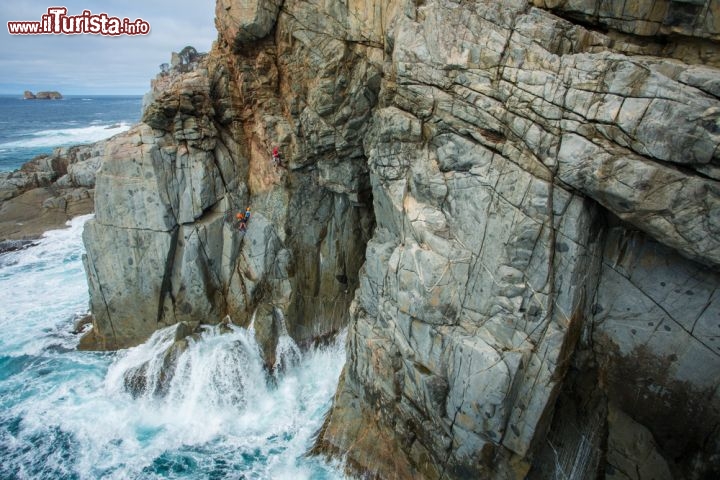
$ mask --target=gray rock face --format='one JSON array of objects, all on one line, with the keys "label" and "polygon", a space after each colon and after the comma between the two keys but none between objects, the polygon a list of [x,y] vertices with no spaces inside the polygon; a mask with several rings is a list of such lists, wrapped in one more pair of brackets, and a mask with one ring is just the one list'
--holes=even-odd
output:
[{"label": "gray rock face", "polygon": [[653,36],[675,34],[692,37],[709,38],[716,40],[720,39],[720,21],[717,17],[718,4],[711,0],[664,0],[656,2],[637,2],[585,0],[532,0],[535,6],[547,8],[579,19],[590,20],[606,27],[623,32],[644,36]]},{"label": "gray rock face", "polygon": [[[371,173],[377,228],[370,244],[353,315],[345,377],[320,442],[322,450],[347,454],[363,467],[384,477],[399,469],[427,477],[524,478],[543,443],[563,379],[579,339],[592,346],[593,355],[577,368],[588,368],[598,362],[602,379],[609,374],[616,383],[603,386],[607,399],[623,399],[621,408],[650,429],[664,453],[682,451],[670,463],[675,476],[691,475],[695,461],[711,472],[717,447],[701,444],[718,425],[718,400],[712,390],[719,354],[704,346],[713,344],[693,326],[705,306],[713,312],[718,231],[717,118],[718,98],[705,88],[683,82],[679,63],[650,57],[629,57],[612,51],[606,38],[519,2],[456,4],[452,2],[427,2],[390,20],[381,101],[364,142]],[[654,336],[647,344],[627,327],[627,307],[647,332],[672,301],[659,294],[644,300],[651,290],[646,284],[633,288],[606,265],[616,265],[608,249],[616,235],[644,237],[636,228],[699,264],[674,254],[666,257],[668,271],[685,271],[705,286],[693,311],[681,307],[684,328],[666,324],[682,335]],[[685,416],[672,426],[664,421],[684,395],[711,400],[701,413],[703,426]],[[654,364],[672,355],[678,365],[710,365],[691,374],[679,373],[658,383]],[[372,450],[357,438],[384,438],[405,453],[402,461],[389,446]],[[640,243],[623,243],[621,262],[641,253]],[[647,280],[662,267],[638,259]],[[667,402],[653,401],[654,388],[667,388]],[[607,210],[627,222],[610,230]],[[631,403],[626,378],[646,378],[634,388]],[[612,299],[613,311],[602,310],[596,298]]]},{"label": "gray rock face", "polygon": [[226,219],[225,212],[239,209],[223,180],[238,176],[227,148],[218,142],[216,128],[208,116],[214,107],[210,104],[208,72],[188,73],[166,96],[162,109],[157,102],[147,109],[144,117],[147,122],[112,140],[97,176],[96,217],[86,228],[83,238],[87,246],[86,268],[90,280],[92,309],[95,314],[94,342],[87,341],[85,347],[120,348],[136,344],[160,327],[184,321],[192,322],[211,317],[218,323],[224,314],[222,279],[230,278],[240,236]]},{"label": "gray rock face", "polygon": [[[141,342],[158,327],[184,321],[217,322],[227,313],[235,323],[247,325],[255,312],[268,364],[273,364],[274,312],[283,313],[289,333],[301,344],[332,333],[349,321],[348,358],[333,407],[313,451],[345,457],[351,470],[382,478],[554,478],[569,474],[592,476],[637,463],[636,475],[696,479],[720,469],[718,373],[720,366],[717,288],[720,268],[720,71],[716,69],[716,3],[655,2],[653,10],[632,2],[534,2],[540,9],[523,1],[286,1],[217,3],[218,44],[199,67],[154,91],[141,125],[109,144],[97,177],[96,218],[85,232],[96,348],[116,348]],[[664,38],[675,59],[632,35],[662,35],[680,33],[690,44]],[[249,204],[253,212],[246,234],[235,229],[232,216]],[[554,15],[548,9],[610,31],[606,35]],[[269,154],[278,144],[285,167],[273,167]],[[709,54],[688,53],[691,44]]]},{"label": "gray rock face", "polygon": [[629,233],[620,227],[608,230],[595,303],[593,346],[609,396],[625,412],[650,431],[663,452],[675,452],[671,459],[686,457],[703,465],[706,471],[718,471],[720,464],[717,454],[716,431],[719,400],[716,375],[720,368],[720,322],[720,304],[716,290],[720,280],[717,269],[710,269],[684,259],[668,248],[636,233]]},{"label": "gray rock face", "polygon": [[669,480],[673,477],[665,460],[657,451],[657,447],[652,435],[649,431],[621,411],[611,407],[608,417],[609,426],[608,445],[608,469],[612,478],[623,479],[633,479],[652,478],[660,480]]},{"label": "gray rock face", "polygon": [[[323,103],[324,116],[333,120],[333,139],[319,152],[315,144],[300,144],[292,132],[302,130],[311,135],[328,128],[325,122],[305,115],[318,109],[312,104],[285,118],[278,98],[277,46],[270,46],[241,59],[244,65],[253,65],[253,75],[241,75],[230,45],[221,45],[192,71],[155,84],[154,101],[145,108],[143,123],[110,143],[97,178],[96,217],[85,230],[94,327],[83,343],[84,348],[119,348],[143,342],[158,327],[185,321],[216,323],[228,314],[236,324],[247,325],[259,305],[271,305],[286,313],[288,331],[300,344],[333,333],[347,323],[349,305],[358,282],[358,273],[373,224],[368,198],[369,182],[359,134],[354,130],[370,117],[369,99],[375,98],[372,88],[379,88],[377,79],[368,86],[361,83],[372,74],[365,63],[355,67],[365,73],[352,83],[356,90],[338,86],[336,104]],[[310,77],[330,84],[332,72],[305,71],[284,89],[297,88]],[[234,215],[251,205],[252,214],[246,233],[238,230]],[[306,58],[292,49],[283,54],[283,62],[299,70]],[[280,144],[287,168],[272,166],[272,144]],[[349,55],[347,47],[339,42],[327,50],[328,62],[338,54]],[[267,348],[266,364],[273,365],[274,348]],[[343,108],[359,113],[349,117],[337,113]],[[337,155],[341,147],[349,158]],[[228,80],[240,77],[241,85]]]}]

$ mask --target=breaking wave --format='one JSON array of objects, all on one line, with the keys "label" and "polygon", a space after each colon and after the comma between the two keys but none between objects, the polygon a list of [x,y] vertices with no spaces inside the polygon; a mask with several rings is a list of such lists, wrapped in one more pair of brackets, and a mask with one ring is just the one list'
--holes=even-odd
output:
[{"label": "breaking wave", "polygon": [[[263,369],[253,331],[236,326],[207,327],[189,337],[170,363],[165,361],[168,350],[175,342],[174,327],[156,332],[147,342],[134,348],[112,353],[75,352],[76,336],[70,333],[75,320],[87,310],[88,294],[81,261],[83,250],[81,234],[87,216],[75,219],[67,229],[50,232],[37,245],[0,256],[0,397],[0,479],[48,478],[158,479],[162,478],[331,479],[343,477],[341,468],[305,455],[329,408],[345,358],[343,342],[300,353],[289,336],[283,338],[277,355],[289,358],[281,374],[272,377]],[[127,381],[134,375],[141,380],[138,385]]]}]

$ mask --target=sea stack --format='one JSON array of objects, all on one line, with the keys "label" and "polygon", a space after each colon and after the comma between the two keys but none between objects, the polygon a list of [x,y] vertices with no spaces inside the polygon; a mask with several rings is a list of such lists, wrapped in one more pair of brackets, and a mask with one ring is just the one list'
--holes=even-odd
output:
[{"label": "sea stack", "polygon": [[49,100],[58,100],[63,98],[62,94],[56,91],[41,91],[34,95],[30,90],[25,90],[23,95],[26,100],[34,99]]}]

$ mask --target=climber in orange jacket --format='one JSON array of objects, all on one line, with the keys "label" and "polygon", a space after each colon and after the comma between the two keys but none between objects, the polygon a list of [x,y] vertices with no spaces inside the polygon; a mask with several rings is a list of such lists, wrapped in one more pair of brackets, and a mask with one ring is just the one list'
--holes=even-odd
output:
[{"label": "climber in orange jacket", "polygon": [[248,206],[246,209],[244,214],[240,213],[237,213],[236,216],[239,222],[239,230],[242,231],[246,231],[247,227],[247,224],[250,218],[251,214],[251,208]]}]

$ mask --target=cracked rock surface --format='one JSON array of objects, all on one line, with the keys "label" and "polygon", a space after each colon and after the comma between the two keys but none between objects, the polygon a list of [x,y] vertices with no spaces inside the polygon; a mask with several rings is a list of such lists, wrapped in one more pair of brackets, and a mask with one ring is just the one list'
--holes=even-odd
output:
[{"label": "cracked rock surface", "polygon": [[[347,322],[349,305],[358,282],[358,274],[373,225],[369,177],[358,131],[368,119],[379,85],[378,72],[342,42],[328,42],[312,68],[307,62],[315,36],[293,46],[286,42],[261,41],[237,54],[234,39],[226,39],[220,24],[220,38],[213,51],[184,73],[161,74],[155,82],[141,124],[110,141],[97,176],[96,218],[87,225],[84,235],[94,328],[81,342],[82,349],[120,349],[143,342],[157,329],[180,322],[219,323],[227,314],[237,324],[249,326],[256,312],[276,308],[288,319],[287,330],[300,345],[337,333]],[[248,23],[265,22],[264,6],[255,5],[253,12],[241,8],[239,12]],[[310,82],[330,93],[310,105],[304,95]],[[246,232],[240,232],[234,215],[250,206],[253,213]],[[346,63],[348,84],[337,82],[338,59]],[[274,167],[271,154],[274,145],[281,147],[283,166]],[[234,23],[237,19],[223,16],[218,21]],[[271,368],[274,351],[265,358]]]},{"label": "cracked rock surface", "polygon": [[[140,126],[110,142],[97,177],[96,218],[84,232],[95,322],[86,347],[117,348],[141,343],[158,327],[179,322],[217,323],[226,315],[247,326],[254,315],[268,333],[276,310],[297,342],[311,342],[348,325],[347,362],[330,412],[313,452],[344,457],[350,470],[377,478],[705,478],[720,470],[720,292],[720,79],[717,25],[720,7],[715,0],[638,2],[390,0],[235,2],[219,0],[216,13],[220,39],[199,67],[156,91]],[[233,215],[250,204],[254,212],[245,235],[232,226]],[[282,149],[283,167],[274,168],[269,155],[275,144]]]},{"label": "cracked rock surface", "polygon": [[[384,67],[379,102],[364,141],[372,185],[377,228],[368,248],[349,330],[348,365],[317,449],[346,455],[360,468],[384,478],[524,478],[569,477],[585,457],[596,456],[584,479],[635,463],[645,472],[659,455],[676,478],[690,478],[718,469],[717,431],[720,424],[717,374],[720,370],[720,304],[717,299],[720,193],[718,178],[718,92],[709,89],[720,73],[691,55],[687,64],[654,56],[634,56],[614,39],[519,1],[483,2],[436,1],[419,4],[396,2],[384,12]],[[556,451],[544,456],[557,423],[551,424],[559,394],[581,405],[593,390],[566,392],[563,379],[576,371],[598,380],[604,402],[613,401],[612,416],[605,407],[587,451]],[[631,461],[616,454],[635,432],[612,419],[624,414],[649,430]],[[714,39],[714,33],[702,31],[695,36]],[[584,440],[576,436],[564,448]],[[614,454],[606,455],[608,437]]]}]

